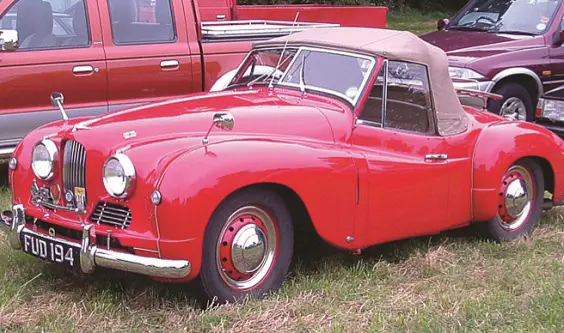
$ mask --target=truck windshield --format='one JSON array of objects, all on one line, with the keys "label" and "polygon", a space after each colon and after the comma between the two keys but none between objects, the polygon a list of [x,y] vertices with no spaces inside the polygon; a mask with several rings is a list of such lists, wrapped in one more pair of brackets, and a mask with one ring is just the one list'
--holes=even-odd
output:
[{"label": "truck windshield", "polygon": [[250,53],[231,83],[231,87],[244,83],[249,86],[256,84],[269,84],[271,80],[278,85],[301,89],[306,89],[335,95],[348,101],[354,106],[357,102],[375,63],[375,59],[367,56],[325,49],[304,47],[298,48],[286,48],[282,57],[282,48],[277,49],[257,50]]},{"label": "truck windshield", "polygon": [[455,16],[454,20],[447,26],[447,29],[456,30],[460,30],[481,31],[493,33],[504,33],[530,35],[535,35],[544,34],[561,4],[562,0],[474,0]]}]

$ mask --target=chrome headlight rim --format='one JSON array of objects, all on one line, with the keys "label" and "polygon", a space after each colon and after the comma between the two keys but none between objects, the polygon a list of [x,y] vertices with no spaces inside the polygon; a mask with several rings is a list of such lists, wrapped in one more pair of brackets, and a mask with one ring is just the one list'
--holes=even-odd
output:
[{"label": "chrome headlight rim", "polygon": [[[111,196],[118,199],[125,199],[129,197],[133,193],[136,177],[136,171],[132,161],[128,156],[122,153],[117,153],[106,160],[103,167],[102,172],[102,177],[105,188],[107,193]],[[112,160],[116,160],[120,165],[123,170],[125,179],[125,184],[123,189],[119,191],[115,191],[115,189],[112,189],[105,175],[107,166]]]},{"label": "chrome headlight rim", "polygon": [[[55,174],[56,168],[56,163],[58,160],[58,154],[59,152],[56,144],[52,140],[48,139],[44,139],[38,142],[37,142],[32,150],[31,166],[34,173],[36,177],[42,180],[49,180],[53,178]],[[38,170],[34,158],[34,153],[38,146],[43,145],[47,150],[49,157],[49,171],[46,175],[42,176]]]},{"label": "chrome headlight rim", "polygon": [[[454,79],[471,80],[480,80],[485,78],[485,76],[478,72],[472,69],[466,67],[450,66],[448,68],[449,72],[449,76]],[[461,73],[460,75],[452,75],[454,74],[452,73],[457,71]]]}]

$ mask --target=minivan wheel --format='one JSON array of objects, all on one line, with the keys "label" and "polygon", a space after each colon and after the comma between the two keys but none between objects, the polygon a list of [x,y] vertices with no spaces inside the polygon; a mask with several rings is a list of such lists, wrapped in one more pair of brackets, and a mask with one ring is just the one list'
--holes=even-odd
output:
[{"label": "minivan wheel", "polygon": [[533,103],[530,95],[526,88],[519,84],[515,83],[505,83],[498,87],[492,92],[503,96],[502,100],[490,100],[489,111],[502,116],[509,116],[522,121],[533,121]]}]

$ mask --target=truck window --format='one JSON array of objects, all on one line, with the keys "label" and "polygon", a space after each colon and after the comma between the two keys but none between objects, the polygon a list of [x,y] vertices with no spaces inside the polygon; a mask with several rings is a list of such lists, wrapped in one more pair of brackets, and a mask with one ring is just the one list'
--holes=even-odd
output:
[{"label": "truck window", "polygon": [[149,44],[173,42],[177,39],[174,24],[171,4],[170,0],[158,0],[154,1],[136,0],[108,0],[112,30],[112,35],[114,44],[119,45],[144,44]]},{"label": "truck window", "polygon": [[51,0],[47,1],[27,0],[18,0],[0,19],[0,42],[4,50],[37,50],[84,47],[90,45],[90,38],[88,21],[84,0]]}]

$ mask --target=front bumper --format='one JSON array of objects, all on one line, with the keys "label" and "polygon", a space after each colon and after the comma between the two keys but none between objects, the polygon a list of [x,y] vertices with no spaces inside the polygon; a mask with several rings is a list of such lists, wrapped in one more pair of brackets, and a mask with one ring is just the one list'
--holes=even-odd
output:
[{"label": "front bumper", "polygon": [[475,90],[483,92],[491,92],[491,90],[494,84],[494,82],[490,81],[455,81],[454,79],[453,83],[454,87],[458,89],[466,89]]},{"label": "front bumper", "polygon": [[[96,267],[102,267],[146,275],[154,277],[176,279],[186,278],[191,271],[191,263],[186,260],[170,260],[147,257],[100,248],[96,245],[92,245],[92,237],[95,237],[95,226],[91,224],[83,226],[82,239],[80,246],[80,268],[85,273],[92,273]],[[7,233],[11,247],[17,250],[22,250],[21,234],[27,234],[50,239],[59,242],[68,243],[68,241],[38,233],[30,229],[25,226],[25,213],[23,205],[15,205],[12,212],[2,213],[2,218],[0,222],[0,230]]]}]

